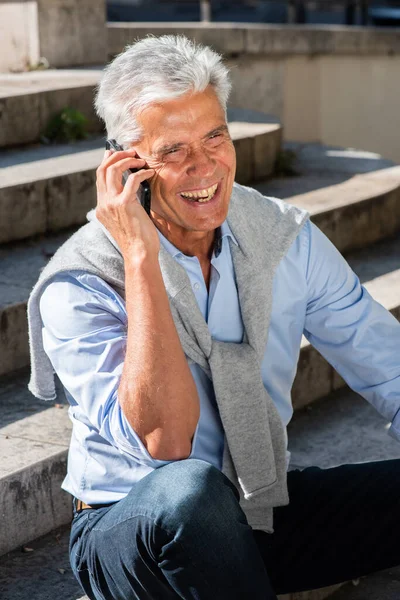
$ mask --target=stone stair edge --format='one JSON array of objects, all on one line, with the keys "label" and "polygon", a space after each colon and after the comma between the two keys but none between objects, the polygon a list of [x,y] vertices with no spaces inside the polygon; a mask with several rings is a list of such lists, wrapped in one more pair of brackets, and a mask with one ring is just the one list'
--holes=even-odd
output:
[{"label": "stone stair edge", "polygon": [[1,120],[0,135],[0,148],[13,147],[20,145],[39,142],[51,118],[66,108],[70,107],[80,111],[87,119],[87,133],[99,133],[103,131],[104,126],[95,113],[93,102],[93,96],[94,84],[87,85],[65,86],[40,91],[25,91],[11,95],[0,97],[0,104],[4,116]]},{"label": "stone stair edge", "polygon": [[[0,189],[4,189],[25,183],[32,183],[48,178],[48,173],[42,173],[38,176],[37,170],[45,166],[51,173],[56,166],[56,175],[65,175],[79,171],[76,166],[82,163],[82,156],[86,163],[85,167],[97,168],[105,140],[105,136],[92,136],[89,140],[79,141],[68,144],[57,144],[46,146],[36,145],[18,146],[0,155],[0,163],[3,173]],[[229,129],[234,143],[246,140],[256,141],[261,137],[268,135],[272,138],[284,128],[278,123],[264,122],[250,122],[235,120],[228,123]],[[26,157],[25,163],[18,156]],[[244,161],[244,156],[239,158]]]},{"label": "stone stair edge", "polygon": [[149,34],[157,35],[181,33],[203,44],[211,45],[216,51],[226,55],[251,54],[266,54],[276,56],[287,54],[294,55],[337,54],[362,55],[398,54],[400,50],[398,37],[394,29],[384,28],[347,27],[340,25],[304,25],[300,27],[295,24],[242,23],[216,22],[207,23],[193,22],[108,22],[108,56],[112,57],[120,53],[126,45]]},{"label": "stone stair edge", "polygon": [[[71,107],[80,111],[88,120],[87,129],[88,133],[104,132],[104,125],[94,112],[94,92],[101,78],[103,66],[97,68],[55,69],[44,71],[16,74],[0,74],[0,105],[2,109],[0,116],[0,148],[11,148],[39,142],[45,128],[51,118],[64,108]],[[239,110],[229,106],[228,113],[230,109]]]},{"label": "stone stair edge", "polygon": [[[2,535],[0,541],[0,556],[54,529],[71,521],[72,513],[72,504],[70,496],[61,490],[61,484],[66,472],[68,450],[64,449],[49,455],[0,479],[0,509],[2,515],[13,515],[13,518],[3,520]],[[34,520],[31,515],[35,515]]]},{"label": "stone stair edge", "polygon": [[[47,160],[47,168],[51,165],[52,177],[45,176],[42,163],[42,179],[32,177],[41,163],[27,163],[25,170],[23,165],[7,167],[11,176],[5,173],[0,191],[0,213],[4,215],[0,229],[0,243],[6,243],[84,223],[86,214],[95,204],[95,170],[101,159],[102,150],[98,149]],[[392,235],[400,229],[400,165],[370,173],[359,174],[342,183],[285,199],[308,210],[316,223],[338,248],[342,252]],[[251,124],[251,128],[265,131],[252,137],[237,138],[235,142],[238,160],[238,181],[247,184],[272,175],[275,161],[281,146],[281,127],[273,124]],[[17,184],[18,178],[25,179],[24,183]],[[264,159],[261,163],[257,157],[261,155]]]}]

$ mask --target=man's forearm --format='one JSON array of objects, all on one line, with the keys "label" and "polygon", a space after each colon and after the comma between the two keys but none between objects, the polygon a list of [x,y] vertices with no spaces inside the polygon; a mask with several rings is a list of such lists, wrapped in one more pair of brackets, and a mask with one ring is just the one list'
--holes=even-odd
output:
[{"label": "man's forearm", "polygon": [[125,260],[126,306],[128,321],[128,330],[126,352],[123,372],[118,392],[118,398],[125,416],[146,447],[152,457],[161,460],[175,460],[187,457],[191,450],[191,443],[200,414],[197,390],[177,333],[170,309],[167,295],[158,261],[154,254],[148,255],[144,253],[142,257],[129,261]]}]

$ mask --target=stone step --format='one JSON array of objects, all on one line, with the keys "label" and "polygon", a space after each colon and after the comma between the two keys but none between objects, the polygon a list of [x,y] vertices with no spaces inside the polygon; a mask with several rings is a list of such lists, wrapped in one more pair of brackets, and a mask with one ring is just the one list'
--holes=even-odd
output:
[{"label": "stone step", "polygon": [[388,569],[369,576],[357,581],[355,585],[351,583],[347,583],[338,591],[331,596],[331,600],[398,600],[400,597],[400,568],[397,567],[392,569]]},{"label": "stone step", "polygon": [[28,338],[26,312],[27,300],[41,270],[62,243],[72,234],[70,230],[49,236],[42,236],[22,242],[0,246],[0,354],[1,358],[0,365],[0,375],[13,371],[27,365],[29,361]]},{"label": "stone step", "polygon": [[0,73],[0,148],[15,146],[39,142],[47,125],[52,117],[67,107],[77,109],[88,119],[87,126],[88,133],[103,132],[103,125],[96,115],[93,106],[94,89],[100,79],[104,67],[100,66],[96,68],[56,69],[40,70],[14,74]]},{"label": "stone step", "polygon": [[[22,150],[10,150],[0,152],[0,244],[48,232],[52,232],[84,222],[86,213],[96,204],[96,170],[102,159],[104,152],[104,138],[93,138],[87,141],[65,145],[30,147]],[[272,174],[275,162],[281,146],[282,127],[276,122],[245,122],[238,120],[228,123],[237,154],[237,181],[245,184],[268,177]]]},{"label": "stone step", "polygon": [[[60,451],[65,458],[70,428],[65,404],[60,394],[56,405],[33,400],[26,389],[27,375],[25,370],[0,380],[0,454],[6,457],[7,471],[3,466],[0,476],[0,514],[13,516],[2,521],[8,525],[2,536],[0,555],[0,587],[2,600],[29,600],[52,600],[56,595],[59,600],[86,600],[74,579],[68,561],[68,525],[71,518],[70,497],[59,488],[66,467],[65,461],[60,465]],[[325,468],[346,462],[400,458],[400,445],[387,435],[387,424],[368,403],[347,389],[321,400],[310,409],[297,411],[289,427],[289,447],[292,454],[291,469],[315,465]],[[379,585],[388,581],[390,575],[386,572],[361,581],[360,589],[368,589],[369,584],[378,593],[374,596],[356,594],[358,589],[348,584],[338,593],[338,600],[355,600],[375,597],[381,599],[394,600],[399,590],[398,579],[392,595],[379,595]],[[338,585],[311,592],[280,596],[281,600],[322,600],[336,592]]]},{"label": "stone step", "polygon": [[58,394],[57,402],[48,404],[33,397],[27,390],[27,370],[23,372],[19,371],[1,379],[0,388],[0,454],[2,458],[0,468],[0,513],[2,517],[2,533],[0,537],[0,555],[1,555],[70,521],[72,512],[70,496],[61,490],[60,486],[66,471],[67,450],[71,431],[71,424],[68,418],[66,402],[63,392]]},{"label": "stone step", "polygon": [[342,253],[355,248],[360,248],[393,235],[400,230],[400,167],[377,154],[349,148],[332,147],[316,144],[285,143],[284,150],[293,154],[291,168],[298,172],[297,176],[276,177],[272,180],[253,184],[255,188],[265,195],[278,197],[309,211],[313,221],[329,238]]}]

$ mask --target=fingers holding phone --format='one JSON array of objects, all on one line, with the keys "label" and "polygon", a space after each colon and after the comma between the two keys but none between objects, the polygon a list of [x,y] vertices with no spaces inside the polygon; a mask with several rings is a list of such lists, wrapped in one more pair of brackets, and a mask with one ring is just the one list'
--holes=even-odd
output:
[{"label": "fingers holding phone", "polygon": [[[136,193],[138,197],[139,201],[150,217],[151,196],[150,184],[146,180],[142,180]],[[122,172],[122,180],[124,186],[131,174],[137,172],[140,168],[145,166],[145,160],[142,165],[133,168],[128,166],[127,170]],[[123,148],[113,139],[108,139],[106,142],[106,149],[110,149],[116,152],[123,152]],[[140,156],[136,158],[140,160]],[[136,154],[134,151],[134,155]]]},{"label": "fingers holding phone", "polygon": [[[148,249],[155,250],[158,255],[159,245],[159,240],[156,229],[152,222],[148,217],[139,202],[143,184],[148,186],[148,192],[150,192],[150,187],[147,181],[154,175],[154,169],[144,169],[145,161],[139,158],[134,151],[114,150],[115,151],[106,150],[103,160],[97,171],[97,202],[96,215],[98,219],[111,233],[121,249],[121,253],[127,252],[136,242],[145,243]],[[150,195],[147,195],[147,208],[150,213]]]}]

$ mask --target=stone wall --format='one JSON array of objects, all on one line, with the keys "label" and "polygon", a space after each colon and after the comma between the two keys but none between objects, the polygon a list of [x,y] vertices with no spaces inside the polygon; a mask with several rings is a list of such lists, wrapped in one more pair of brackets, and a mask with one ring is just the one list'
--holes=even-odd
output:
[{"label": "stone wall", "polygon": [[0,0],[0,38],[2,42],[0,57],[0,72],[18,72],[36,68],[42,56],[50,67],[60,67],[84,65],[105,64],[107,53],[107,35],[105,5],[104,0]]},{"label": "stone wall", "polygon": [[37,2],[28,0],[16,2],[11,1],[5,2],[0,0],[0,38],[2,47],[0,54],[0,72],[17,71],[26,70],[28,65],[37,64],[40,58],[39,41],[37,33]]}]

